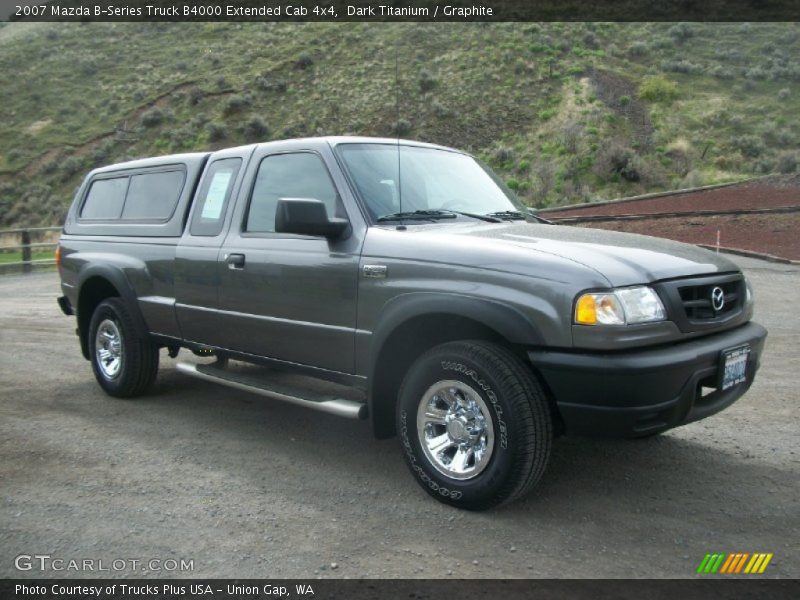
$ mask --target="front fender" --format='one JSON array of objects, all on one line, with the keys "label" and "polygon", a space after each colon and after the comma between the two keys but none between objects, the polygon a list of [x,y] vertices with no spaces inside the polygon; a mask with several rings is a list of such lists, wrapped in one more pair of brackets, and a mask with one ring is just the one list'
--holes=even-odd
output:
[{"label": "front fender", "polygon": [[470,319],[490,328],[511,343],[532,346],[541,346],[544,341],[540,331],[528,317],[515,308],[495,300],[453,293],[421,292],[412,292],[396,296],[386,303],[377,320],[378,326],[371,336],[370,357],[374,357],[394,330],[403,323],[418,316],[434,314],[442,314]]}]

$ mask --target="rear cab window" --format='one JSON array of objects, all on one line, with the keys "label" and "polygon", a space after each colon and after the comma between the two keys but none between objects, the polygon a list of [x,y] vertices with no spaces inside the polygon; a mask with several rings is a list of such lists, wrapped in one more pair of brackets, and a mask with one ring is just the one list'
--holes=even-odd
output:
[{"label": "rear cab window", "polygon": [[128,185],[129,177],[115,177],[117,178],[101,179],[95,180],[91,185],[80,215],[81,219],[119,219],[122,212]]},{"label": "rear cab window", "polygon": [[122,214],[122,220],[154,220],[163,221],[168,219],[172,214],[180,196],[185,177],[183,171],[175,170],[142,174],[131,176]]},{"label": "rear cab window", "polygon": [[121,176],[96,179],[91,184],[80,212],[80,220],[94,220],[136,222],[165,222],[172,216],[182,192],[187,175],[183,168],[177,166],[172,168],[135,172]]}]

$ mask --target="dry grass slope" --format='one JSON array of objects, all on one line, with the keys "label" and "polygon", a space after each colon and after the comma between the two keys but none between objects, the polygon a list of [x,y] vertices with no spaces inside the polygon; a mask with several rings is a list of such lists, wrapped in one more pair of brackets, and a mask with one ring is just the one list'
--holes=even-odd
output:
[{"label": "dry grass slope", "polygon": [[[96,166],[139,156],[223,147],[252,141],[325,134],[402,135],[464,148],[487,160],[529,204],[545,206],[725,181],[760,173],[796,170],[800,122],[800,27],[796,24],[547,23],[447,24],[278,24],[156,23],[44,24],[14,23],[0,28],[0,104],[5,108],[0,137],[0,226],[58,222],[84,172]],[[400,111],[396,107],[395,56],[398,60]]]}]

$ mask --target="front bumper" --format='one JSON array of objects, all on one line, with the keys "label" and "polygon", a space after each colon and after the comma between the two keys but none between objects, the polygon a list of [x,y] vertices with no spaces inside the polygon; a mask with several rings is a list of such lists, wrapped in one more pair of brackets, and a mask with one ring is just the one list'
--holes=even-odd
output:
[{"label": "front bumper", "polygon": [[[552,352],[537,349],[528,352],[528,358],[544,379],[555,399],[568,434],[637,437],[645,436],[707,417],[728,407],[748,390],[759,367],[767,331],[760,325],[751,322],[733,330],[667,346],[623,352]],[[746,372],[746,381],[723,391],[717,388],[722,352],[748,343],[751,349]],[[703,396],[702,388],[715,388]]]}]

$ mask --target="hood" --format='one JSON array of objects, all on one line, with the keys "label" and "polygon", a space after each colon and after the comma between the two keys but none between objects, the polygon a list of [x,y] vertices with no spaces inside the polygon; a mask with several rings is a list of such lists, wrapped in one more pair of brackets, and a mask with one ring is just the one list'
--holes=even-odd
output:
[{"label": "hood", "polygon": [[[531,268],[535,266],[536,255],[547,255],[576,263],[597,273],[613,287],[649,283],[664,279],[739,271],[737,265],[721,255],[693,245],[647,236],[599,229],[520,222],[512,222],[500,224],[471,223],[458,222],[411,226],[403,233],[414,239],[416,248],[424,247],[423,238],[429,238],[433,247],[465,251],[451,256],[472,256],[481,249],[497,252],[504,246],[516,259],[511,261],[518,267],[509,270],[518,271],[519,251],[529,251]],[[471,266],[481,266],[479,261]]]}]

